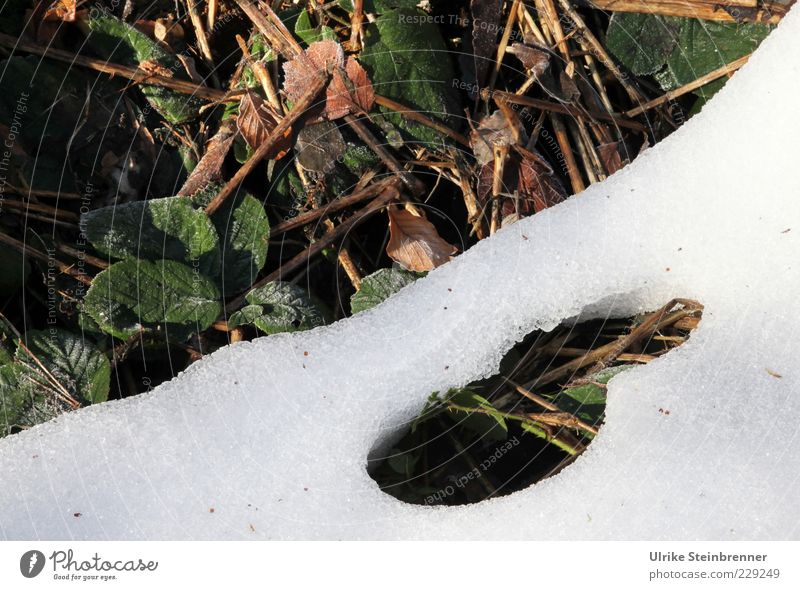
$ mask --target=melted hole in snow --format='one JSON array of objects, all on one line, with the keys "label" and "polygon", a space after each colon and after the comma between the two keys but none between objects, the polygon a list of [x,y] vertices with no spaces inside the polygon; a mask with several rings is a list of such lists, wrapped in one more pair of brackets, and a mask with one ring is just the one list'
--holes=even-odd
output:
[{"label": "melted hole in snow", "polygon": [[[426,505],[459,505],[479,502],[487,498],[511,494],[558,472],[584,451],[598,433],[603,422],[608,381],[618,373],[660,357],[685,342],[702,317],[701,303],[676,298],[657,311],[631,318],[565,323],[549,333],[535,331],[510,350],[502,361],[499,374],[460,389],[433,393],[419,415],[387,450],[374,450],[368,461],[368,471],[384,492],[408,503]],[[669,407],[658,410],[668,419]]]}]

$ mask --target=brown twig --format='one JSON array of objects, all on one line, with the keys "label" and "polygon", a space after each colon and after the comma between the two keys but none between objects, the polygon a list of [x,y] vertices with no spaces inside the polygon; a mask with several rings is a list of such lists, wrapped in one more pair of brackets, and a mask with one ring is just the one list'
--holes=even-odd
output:
[{"label": "brown twig", "polygon": [[0,33],[0,45],[13,49],[46,57],[70,64],[89,68],[104,73],[125,78],[137,83],[143,83],[148,85],[165,87],[180,93],[192,95],[204,99],[220,102],[235,98],[244,92],[238,91],[225,92],[192,82],[145,72],[141,69],[114,64],[101,60],[75,54],[48,46],[42,46]]},{"label": "brown twig", "polygon": [[[784,3],[772,1],[740,0],[727,0],[723,2],[716,0],[649,0],[645,3],[640,0],[582,0],[588,5],[597,9],[618,12],[644,13],[665,16],[695,18],[706,20],[729,22],[756,22],[772,24],[777,24],[785,15],[788,9],[794,2]],[[736,17],[731,13],[735,12]]]},{"label": "brown twig", "polygon": [[295,104],[290,112],[281,120],[255,152],[226,184],[207,206],[205,210],[207,214],[212,215],[232,193],[244,179],[255,167],[273,148],[276,143],[283,138],[285,134],[306,112],[313,104],[319,94],[327,83],[328,76],[324,73],[312,80],[307,91]]},{"label": "brown twig", "polygon": [[0,242],[4,243],[24,254],[31,257],[45,262],[54,264],[61,272],[87,285],[92,285],[92,279],[83,273],[78,271],[74,270],[72,265],[65,264],[56,259],[33,248],[22,242],[3,233],[0,233]]},{"label": "brown twig", "polygon": [[693,81],[630,110],[625,113],[627,117],[634,117],[639,115],[648,110],[680,97],[724,76],[729,76],[744,65],[748,61],[752,54],[748,54],[705,75]]},{"label": "brown twig", "polygon": [[235,0],[238,5],[259,30],[267,39],[275,50],[287,59],[292,59],[304,52],[292,35],[285,27],[282,22],[272,10],[268,4],[262,4],[263,8],[267,13],[267,17],[249,0]]},{"label": "brown twig", "polygon": [[647,127],[639,122],[630,120],[619,115],[584,110],[565,103],[559,103],[518,95],[514,93],[499,91],[495,91],[494,94],[495,101],[503,101],[507,103],[536,108],[544,111],[561,114],[569,115],[576,118],[589,119],[594,119],[614,124],[623,127],[633,129],[639,131],[646,131]]},{"label": "brown twig", "polygon": [[435,121],[418,112],[411,108],[384,96],[375,95],[375,103],[379,105],[399,113],[407,118],[437,131],[465,146],[470,146],[469,138],[451,129],[445,125]]},{"label": "brown twig", "polygon": [[[398,188],[399,178],[395,177],[394,182],[388,185],[375,200],[340,224],[333,230],[327,233],[300,253],[288,261],[283,263],[279,268],[255,283],[252,287],[254,289],[270,282],[281,279],[288,273],[307,263],[314,256],[333,242],[347,233],[366,218],[377,212],[400,196],[400,192]],[[243,294],[231,301],[226,307],[226,311],[230,312],[239,309],[245,301]]]}]

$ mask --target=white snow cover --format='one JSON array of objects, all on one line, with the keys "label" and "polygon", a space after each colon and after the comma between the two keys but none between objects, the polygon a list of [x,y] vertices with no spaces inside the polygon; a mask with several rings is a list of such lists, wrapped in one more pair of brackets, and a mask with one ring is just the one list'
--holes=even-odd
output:
[{"label": "white snow cover", "polygon": [[[503,230],[371,311],[313,332],[269,337],[228,347],[197,363],[177,378],[146,395],[85,409],[0,441],[0,533],[7,539],[286,539],[290,538],[607,539],[800,539],[800,415],[797,296],[800,291],[800,109],[800,11],[794,10],[703,113],[621,172],[563,204]],[[378,440],[390,437],[418,412],[430,391],[461,385],[495,372],[503,353],[531,329],[550,329],[569,317],[618,315],[658,308],[673,296],[697,298],[707,306],[703,320],[687,344],[659,360],[620,375],[611,382],[606,425],[585,454],[558,475],[512,495],[464,507],[423,507],[404,504],[381,492],[365,470],[367,456]]]}]

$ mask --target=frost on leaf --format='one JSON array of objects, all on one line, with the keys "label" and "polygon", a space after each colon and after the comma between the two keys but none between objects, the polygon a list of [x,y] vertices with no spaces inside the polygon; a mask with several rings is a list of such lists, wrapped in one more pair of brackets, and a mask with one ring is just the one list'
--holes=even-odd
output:
[{"label": "frost on leaf", "polygon": [[341,118],[350,113],[370,110],[374,102],[374,90],[365,70],[353,57],[345,57],[342,46],[330,39],[313,43],[300,55],[284,65],[284,90],[289,100],[296,101],[301,98],[319,75],[329,74],[331,79],[327,88],[323,116],[330,120]]},{"label": "frost on leaf", "polygon": [[[237,121],[239,130],[248,145],[255,151],[265,141],[278,124],[279,120],[278,114],[256,93],[248,91],[240,100],[239,113]],[[285,132],[283,137],[266,155],[266,159],[278,159],[284,155],[291,145],[291,128]]]}]

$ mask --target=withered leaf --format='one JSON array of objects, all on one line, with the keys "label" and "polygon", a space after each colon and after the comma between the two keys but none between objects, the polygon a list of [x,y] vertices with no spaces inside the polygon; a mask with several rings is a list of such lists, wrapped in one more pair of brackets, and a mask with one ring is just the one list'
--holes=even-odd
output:
[{"label": "withered leaf", "polygon": [[390,237],[386,253],[408,271],[422,272],[429,271],[449,261],[457,251],[456,247],[442,239],[433,224],[425,218],[414,215],[410,211],[394,206],[388,208]]},{"label": "withered leaf", "polygon": [[321,115],[328,120],[338,119],[350,113],[367,112],[372,108],[375,97],[374,89],[364,69],[354,57],[345,57],[342,46],[331,39],[312,43],[303,54],[284,64],[284,90],[288,98],[293,101],[299,100],[307,90],[313,80],[321,73],[329,73],[331,78],[326,91],[325,105]]},{"label": "withered leaf", "polygon": [[356,59],[348,56],[344,69],[339,68],[334,73],[326,92],[326,100],[325,115],[330,120],[341,118],[350,113],[367,112],[372,108],[375,98],[374,90],[366,72]]},{"label": "withered leaf", "polygon": [[218,131],[207,144],[205,152],[177,194],[185,196],[191,196],[221,176],[221,169],[226,156],[236,136],[236,130],[231,120],[223,122]]},{"label": "withered leaf", "polygon": [[565,100],[569,102],[574,102],[581,98],[581,92],[576,83],[566,72],[562,71],[560,74],[560,87]]},{"label": "withered leaf", "polygon": [[330,40],[323,40],[311,44],[303,53],[284,64],[284,91],[289,99],[294,102],[302,97],[320,73],[332,73],[345,65],[345,57],[343,49],[337,42]]},{"label": "withered leaf", "polygon": [[613,142],[604,144],[598,146],[598,154],[608,174],[613,174],[624,166],[622,160],[618,147],[621,142]]},{"label": "withered leaf", "polygon": [[47,5],[42,21],[74,22],[76,17],[76,0],[55,0]]},{"label": "withered leaf", "polygon": [[[279,120],[277,113],[255,92],[249,91],[240,98],[239,114],[237,120],[239,130],[245,140],[253,150],[257,149],[268,137],[278,124]],[[281,141],[277,142],[272,150],[266,154],[266,159],[275,159],[281,157],[291,146],[291,131],[289,130],[284,135]]]},{"label": "withered leaf", "polygon": [[326,121],[306,126],[299,132],[295,149],[297,158],[303,168],[316,172],[327,173],[333,169],[337,160],[346,152],[346,145],[342,135],[335,123]]},{"label": "withered leaf", "polygon": [[[519,217],[527,216],[562,202],[567,196],[562,184],[544,158],[535,152],[519,149],[509,157],[505,165],[503,179],[503,192],[507,194],[516,194],[519,198],[504,197],[502,201],[502,211],[504,218],[515,214]],[[489,162],[481,168],[478,179],[477,194],[480,204],[485,206],[491,198],[494,172],[494,162]]]},{"label": "withered leaf", "polygon": [[507,52],[518,58],[522,63],[526,71],[538,77],[546,71],[550,63],[550,55],[545,51],[520,43],[516,42],[507,48]]},{"label": "withered leaf", "polygon": [[[470,145],[479,164],[484,165],[494,160],[494,147],[507,147],[515,144],[515,133],[519,135],[524,134],[524,129],[518,120],[511,122],[499,109],[491,115],[482,119],[478,127],[470,133]],[[512,129],[512,125],[517,126],[516,130]]]}]

